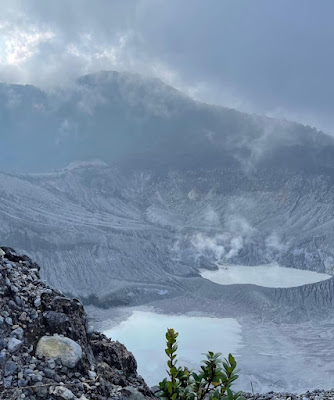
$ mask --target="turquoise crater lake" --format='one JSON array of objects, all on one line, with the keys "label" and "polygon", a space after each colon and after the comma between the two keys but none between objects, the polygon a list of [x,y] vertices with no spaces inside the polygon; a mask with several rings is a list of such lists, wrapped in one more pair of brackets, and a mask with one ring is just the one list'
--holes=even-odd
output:
[{"label": "turquoise crater lake", "polygon": [[179,334],[178,366],[186,365],[195,369],[199,367],[200,361],[204,358],[203,354],[208,351],[221,352],[224,358],[231,352],[236,356],[242,345],[241,326],[235,319],[227,318],[215,318],[191,316],[184,315],[180,316],[159,314],[152,312],[134,311],[132,315],[117,326],[104,332],[109,337],[125,344],[129,351],[133,352],[138,364],[138,371],[150,386],[157,385],[166,375],[166,366],[167,358],[164,351],[165,347],[165,335],[167,328],[174,328]]}]

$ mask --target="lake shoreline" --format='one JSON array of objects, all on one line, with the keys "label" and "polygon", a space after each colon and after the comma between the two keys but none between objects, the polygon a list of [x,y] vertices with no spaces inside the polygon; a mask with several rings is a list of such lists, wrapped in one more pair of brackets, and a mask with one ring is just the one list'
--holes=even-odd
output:
[{"label": "lake shoreline", "polygon": [[332,276],[328,274],[312,271],[293,268],[281,267],[278,263],[274,263],[255,266],[251,266],[228,264],[217,264],[218,270],[199,269],[201,277],[210,281],[224,286],[236,284],[251,284],[263,287],[272,288],[291,288],[319,282],[330,279]]}]

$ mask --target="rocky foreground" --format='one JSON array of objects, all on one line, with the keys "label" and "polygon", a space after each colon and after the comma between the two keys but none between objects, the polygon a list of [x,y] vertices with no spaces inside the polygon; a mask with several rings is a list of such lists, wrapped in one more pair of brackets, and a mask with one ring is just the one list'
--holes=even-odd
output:
[{"label": "rocky foreground", "polygon": [[[87,323],[87,316],[80,301],[67,298],[61,293],[49,287],[39,279],[39,266],[26,256],[17,255],[14,250],[6,247],[0,247],[0,400],[36,400],[40,399],[71,400],[106,400],[111,399],[128,400],[146,400],[153,399],[154,395],[137,372],[137,364],[135,358],[122,344],[88,328]],[[271,393],[254,395],[245,393],[245,398],[251,400],[317,400],[334,399],[334,391],[325,391],[317,390],[301,395],[282,393]]]},{"label": "rocky foreground", "polygon": [[135,358],[120,342],[112,341],[102,334],[87,329],[87,316],[80,301],[68,298],[59,292],[50,288],[39,279],[39,267],[26,256],[19,256],[12,249],[3,247],[0,250],[0,399],[20,400],[25,399],[29,400],[46,399],[69,400],[73,399],[88,400],[125,399],[144,400],[153,396],[143,379],[137,374],[137,366]]},{"label": "rocky foreground", "polygon": [[303,394],[281,393],[276,393],[272,392],[264,394],[259,394],[253,395],[249,393],[244,394],[245,399],[250,400],[334,400],[334,390],[327,391],[323,390],[316,390]]}]

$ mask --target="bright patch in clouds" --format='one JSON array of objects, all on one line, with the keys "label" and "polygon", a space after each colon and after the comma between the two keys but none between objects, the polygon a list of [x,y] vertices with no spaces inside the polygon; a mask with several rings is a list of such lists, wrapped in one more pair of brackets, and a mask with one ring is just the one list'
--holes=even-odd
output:
[{"label": "bright patch in clouds", "polygon": [[246,112],[299,121],[333,133],[333,89],[332,76],[334,57],[330,51],[334,29],[332,19],[334,3],[329,0],[308,2],[283,0],[279,2],[267,2],[265,7],[253,5],[263,0],[245,1],[212,0],[209,8],[199,0],[188,1],[170,0],[100,0],[96,2],[89,0],[0,0],[0,82],[33,84],[44,89],[71,84],[78,76],[103,70],[113,70],[134,72],[159,78],[197,100],[227,106]]},{"label": "bright patch in clouds", "polygon": [[39,45],[52,39],[56,36],[50,31],[40,31],[37,27],[31,26],[27,29],[21,29],[17,27],[13,27],[6,23],[2,23],[0,26],[0,33],[1,37],[0,46],[0,62],[9,65],[18,66],[34,56],[39,50]]},{"label": "bright patch in clouds", "polygon": [[86,61],[99,60],[110,61],[108,62],[117,66],[124,57],[123,53],[129,42],[132,36],[131,32],[127,32],[122,34],[117,35],[117,37],[113,39],[113,43],[111,46],[107,46],[99,44],[95,41],[92,34],[86,33],[82,34],[80,38],[80,42],[71,43],[67,46],[67,50],[68,54],[85,59]]}]

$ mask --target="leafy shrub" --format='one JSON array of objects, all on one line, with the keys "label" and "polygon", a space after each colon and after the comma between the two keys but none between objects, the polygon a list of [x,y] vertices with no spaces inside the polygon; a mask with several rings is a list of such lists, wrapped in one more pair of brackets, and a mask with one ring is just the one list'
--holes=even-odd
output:
[{"label": "leafy shrub", "polygon": [[166,335],[167,348],[165,350],[168,359],[167,363],[168,367],[168,377],[159,383],[160,390],[156,395],[164,400],[203,400],[207,398],[211,400],[242,400],[241,392],[234,393],[231,389],[232,384],[238,377],[236,368],[237,364],[233,356],[229,354],[228,359],[220,360],[221,353],[208,352],[198,373],[191,371],[186,367],[177,367],[176,353],[178,348],[177,340],[178,334],[174,329],[168,329]]}]

